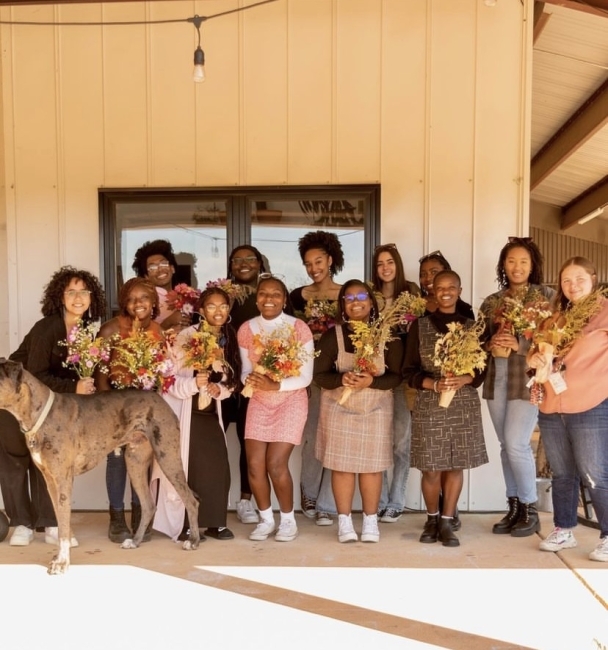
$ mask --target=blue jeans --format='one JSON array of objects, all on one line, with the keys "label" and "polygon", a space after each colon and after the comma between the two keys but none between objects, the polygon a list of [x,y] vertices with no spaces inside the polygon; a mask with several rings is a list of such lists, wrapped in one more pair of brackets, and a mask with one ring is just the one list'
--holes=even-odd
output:
[{"label": "blue jeans", "polygon": [[539,424],[546,453],[552,472],[552,496],[555,526],[562,528],[574,528],[577,524],[577,512],[581,479],[588,490],[592,505],[600,527],[602,537],[608,536],[608,399],[596,407],[582,413],[566,414],[539,414]]},{"label": "blue jeans", "polygon": [[405,397],[405,384],[401,383],[394,391],[393,440],[393,463],[392,478],[389,488],[388,473],[385,469],[383,473],[382,490],[379,505],[379,510],[384,510],[388,508],[394,509],[400,512],[404,510],[406,490],[410,467],[411,429],[411,415]]},{"label": "blue jeans", "polygon": [[[124,448],[120,447],[118,455],[114,450],[107,456],[106,475],[106,484],[110,507],[115,510],[124,510],[124,497],[126,485],[127,475],[126,465],[124,455]],[[132,498],[132,502],[136,504],[140,503],[139,498],[131,485]]]},{"label": "blue jeans", "polygon": [[523,399],[507,400],[507,359],[495,358],[496,375],[494,386],[494,399],[487,399],[488,408],[500,445],[500,455],[507,497],[518,497],[521,502],[528,504],[537,502],[536,477],[536,468],[533,451],[530,442],[538,416],[538,407]]},{"label": "blue jeans", "polygon": [[301,453],[301,473],[300,477],[301,489],[305,496],[316,501],[316,511],[337,514],[337,510],[331,485],[331,470],[325,469],[315,455],[315,448],[319,415],[321,389],[314,384],[310,384],[310,393],[308,414],[303,433]]}]

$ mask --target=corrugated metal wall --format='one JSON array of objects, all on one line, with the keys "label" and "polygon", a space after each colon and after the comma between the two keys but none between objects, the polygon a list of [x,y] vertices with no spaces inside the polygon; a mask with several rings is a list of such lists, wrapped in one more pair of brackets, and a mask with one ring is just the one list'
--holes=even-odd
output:
[{"label": "corrugated metal wall", "polygon": [[537,228],[531,226],[530,235],[539,247],[544,257],[544,276],[546,285],[557,286],[559,270],[564,261],[573,256],[584,256],[594,263],[597,269],[599,282],[603,283],[608,282],[608,246],[562,234]]}]

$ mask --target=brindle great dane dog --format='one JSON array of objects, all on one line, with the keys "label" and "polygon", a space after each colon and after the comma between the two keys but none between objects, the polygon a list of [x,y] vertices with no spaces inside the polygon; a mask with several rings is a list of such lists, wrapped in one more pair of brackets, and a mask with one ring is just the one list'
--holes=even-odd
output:
[{"label": "brindle great dane dog", "polygon": [[[49,565],[48,574],[64,573],[70,565],[71,502],[74,477],[92,469],[114,449],[126,445],[125,458],[129,478],[141,502],[143,516],[133,539],[123,541],[122,548],[138,548],[155,509],[148,485],[148,472],[153,456],[185,504],[190,522],[198,522],[198,500],[188,486],[180,455],[180,433],[177,417],[158,393],[136,390],[115,390],[92,395],[55,393],[24,369],[20,363],[0,359],[0,407],[12,413],[21,426],[33,459],[45,478],[58,520],[59,551]],[[190,535],[183,545],[186,550],[197,549],[200,539],[197,525],[190,527]]]}]

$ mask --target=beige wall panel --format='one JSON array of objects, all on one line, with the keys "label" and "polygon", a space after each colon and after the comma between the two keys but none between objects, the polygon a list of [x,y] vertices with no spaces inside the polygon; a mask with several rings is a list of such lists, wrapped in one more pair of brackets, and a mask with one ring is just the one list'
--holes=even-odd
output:
[{"label": "beige wall panel", "polygon": [[[150,80],[149,93],[150,109],[149,136],[151,165],[150,184],[156,186],[192,185],[195,181],[195,141],[194,137],[195,115],[195,84],[192,80],[195,27],[186,23],[151,25],[149,38],[150,60]],[[193,2],[156,3],[150,4],[150,20],[167,20],[193,15]]]},{"label": "beige wall panel", "polygon": [[[148,148],[148,48],[147,30],[145,26],[108,26],[103,28],[102,53],[104,107],[104,176],[99,185],[112,186],[144,186],[150,183]],[[107,3],[103,5],[103,21],[137,21],[146,19],[146,3]]]},{"label": "beige wall panel", "polygon": [[463,288],[462,297],[471,303],[471,275],[473,252],[473,204],[475,76],[475,4],[469,0],[434,0],[432,7],[431,39],[427,54],[430,58],[430,81],[429,104],[430,118],[429,167],[426,181],[429,201],[428,236],[424,252],[440,249],[462,277]]},{"label": "beige wall panel", "polygon": [[[245,140],[243,156],[244,174],[242,182],[249,185],[282,184],[287,182],[287,33],[286,29],[287,3],[274,3],[241,14],[244,28],[242,69],[243,73],[242,122]],[[269,30],[269,25],[274,25],[273,29]]]},{"label": "beige wall panel", "polygon": [[[9,334],[9,271],[7,225],[7,213],[8,209],[7,200],[6,173],[6,153],[7,141],[4,128],[0,128],[0,356],[7,357],[10,351]],[[4,93],[4,73],[1,65],[0,67],[0,98]],[[4,103],[0,101],[0,125],[4,127],[5,114]]]},{"label": "beige wall panel", "polygon": [[[14,26],[12,39],[13,81],[13,125],[15,142],[14,159],[16,256],[18,280],[17,305],[21,319],[19,333],[22,337],[40,316],[39,301],[43,287],[60,263],[60,242],[58,216],[58,149],[56,79],[56,30],[51,27]],[[54,21],[55,15],[53,7],[24,7],[13,10],[12,17],[17,20]]]},{"label": "beige wall panel", "polygon": [[[59,118],[60,182],[59,201],[62,247],[61,263],[87,269],[95,274],[99,273],[99,247],[88,244],[98,242],[99,225],[97,194],[97,188],[103,178],[104,163],[103,136],[103,81],[100,54],[102,50],[102,36],[101,27],[90,27],[84,30],[65,27],[59,31]],[[66,5],[61,7],[59,17],[63,21],[100,21],[102,17],[101,7],[97,5],[76,6]]]},{"label": "beige wall panel", "polygon": [[376,182],[380,179],[380,151],[381,113],[380,109],[381,79],[382,4],[376,0],[337,0],[336,67],[335,159],[337,171],[333,180],[337,183]]},{"label": "beige wall panel", "polygon": [[418,258],[422,255],[425,206],[424,178],[426,154],[425,145],[426,44],[427,14],[426,2],[417,0],[406,4],[398,0],[390,0],[384,3],[383,17],[382,82],[381,108],[382,112],[381,156],[382,184],[382,216],[381,241],[396,243],[404,261],[406,278],[418,281]]},{"label": "beige wall panel", "polygon": [[[207,186],[222,186],[242,183],[240,163],[243,128],[241,121],[240,86],[240,18],[236,14],[217,18],[204,23],[201,28],[201,43],[206,59],[206,82],[199,84],[192,83],[196,122],[192,135],[196,144],[196,185]],[[203,4],[204,15],[211,15],[227,10],[223,0],[215,0]],[[192,44],[190,58],[194,57],[195,41],[187,41]]]},{"label": "beige wall panel", "polygon": [[332,4],[324,0],[310,0],[305,3],[291,3],[289,8],[288,39],[288,180],[289,184],[330,183],[332,179],[332,108],[334,100],[333,92],[332,39]]}]

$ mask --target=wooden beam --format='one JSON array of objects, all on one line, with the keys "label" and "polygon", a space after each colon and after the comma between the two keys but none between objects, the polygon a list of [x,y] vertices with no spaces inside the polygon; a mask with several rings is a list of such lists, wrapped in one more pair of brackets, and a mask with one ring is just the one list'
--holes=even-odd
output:
[{"label": "wooden beam", "polygon": [[564,230],[577,224],[579,220],[596,209],[604,206],[608,206],[608,175],[588,190],[574,199],[568,204],[562,208],[561,229]]},{"label": "wooden beam", "polygon": [[608,79],[574,112],[574,113],[566,122],[550,139],[532,159],[531,165],[530,188],[534,189],[553,171],[578,149],[599,130],[608,123]]},{"label": "wooden beam", "polygon": [[534,11],[533,34],[533,44],[535,44],[538,39],[546,26],[552,14],[544,12],[544,7],[545,3],[537,1],[534,4]]},{"label": "wooden beam", "polygon": [[550,4],[584,12],[608,18],[608,0],[545,0],[546,4]]}]

